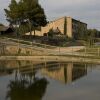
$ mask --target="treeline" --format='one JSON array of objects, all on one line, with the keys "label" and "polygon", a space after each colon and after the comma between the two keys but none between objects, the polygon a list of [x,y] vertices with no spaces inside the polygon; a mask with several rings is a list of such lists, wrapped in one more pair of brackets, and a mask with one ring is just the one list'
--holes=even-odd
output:
[{"label": "treeline", "polygon": [[87,32],[87,36],[89,37],[100,38],[100,31],[96,29],[88,29]]},{"label": "treeline", "polygon": [[10,24],[15,25],[19,30],[20,28],[20,34],[24,33],[25,32],[30,31],[30,35],[32,35],[32,31],[33,29],[35,35],[35,31],[36,27],[41,26],[45,26],[47,23],[46,16],[44,10],[39,3],[38,0],[19,0],[19,2],[16,1],[18,0],[11,0],[11,2],[6,10],[5,8],[4,10],[6,14],[7,22],[8,20]]}]

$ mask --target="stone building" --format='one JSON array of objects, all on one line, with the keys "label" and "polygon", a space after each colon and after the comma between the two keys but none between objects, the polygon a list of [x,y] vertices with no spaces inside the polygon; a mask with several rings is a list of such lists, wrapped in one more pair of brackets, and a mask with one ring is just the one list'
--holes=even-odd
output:
[{"label": "stone building", "polygon": [[0,35],[10,35],[8,34],[12,35],[15,35],[14,30],[12,27],[0,26]]},{"label": "stone building", "polygon": [[[57,30],[55,29],[59,29],[62,34],[68,36],[70,38],[77,38],[77,37],[80,33],[82,35],[86,33],[87,29],[87,24],[78,20],[74,19],[70,17],[63,17],[61,18],[60,18],[56,20],[49,22],[45,27],[41,27],[41,31],[36,31],[36,35],[41,36],[45,35],[44,34],[44,33],[48,33],[50,29]],[[29,35],[30,33],[26,33],[26,35]],[[33,36],[34,34],[34,32],[32,32]]]}]

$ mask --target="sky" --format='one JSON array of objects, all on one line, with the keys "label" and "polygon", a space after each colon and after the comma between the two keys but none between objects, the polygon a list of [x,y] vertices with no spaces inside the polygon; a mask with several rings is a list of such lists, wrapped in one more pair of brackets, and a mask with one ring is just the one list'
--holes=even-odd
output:
[{"label": "sky", "polygon": [[[76,19],[84,22],[88,24],[88,28],[95,28],[99,30],[100,30],[100,0],[39,0],[40,5],[41,3],[42,8],[44,8],[47,18],[49,21],[65,16],[69,16]],[[8,6],[10,2],[10,0],[0,0],[0,23],[7,23],[6,20],[5,14],[3,9],[8,7]]]}]

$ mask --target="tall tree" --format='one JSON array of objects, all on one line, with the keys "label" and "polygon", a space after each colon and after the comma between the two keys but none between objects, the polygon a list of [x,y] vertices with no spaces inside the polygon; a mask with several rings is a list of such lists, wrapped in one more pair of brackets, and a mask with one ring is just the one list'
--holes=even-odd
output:
[{"label": "tall tree", "polygon": [[[45,26],[47,24],[46,17],[44,11],[44,10],[38,2],[38,0],[21,0],[18,2],[15,1],[17,0],[11,0],[11,4],[10,4],[8,9],[5,9],[5,12],[8,20],[9,18],[10,22],[14,22],[18,24],[20,24],[25,21],[28,23],[29,23],[30,33],[31,36],[32,32],[32,25],[33,27],[38,26]],[[35,35],[35,28],[33,28],[34,32]]]},{"label": "tall tree", "polygon": [[9,9],[4,9],[6,14],[7,20],[11,23],[12,23],[16,22],[17,18],[19,18],[19,14],[18,3],[17,4],[16,0],[11,0],[11,4],[9,4]]}]

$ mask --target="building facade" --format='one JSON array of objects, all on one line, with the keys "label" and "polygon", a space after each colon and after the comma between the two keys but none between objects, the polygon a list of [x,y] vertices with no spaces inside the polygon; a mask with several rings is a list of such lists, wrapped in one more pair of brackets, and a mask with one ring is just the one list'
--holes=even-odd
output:
[{"label": "building facade", "polygon": [[[36,35],[41,36],[45,35],[44,34],[44,33],[48,33],[50,29],[54,29],[52,30],[59,29],[61,33],[62,34],[68,36],[70,38],[77,38],[77,37],[80,33],[82,35],[86,33],[87,29],[87,24],[74,19],[70,17],[63,17],[61,18],[60,18],[56,20],[49,22],[45,27],[41,27],[41,31],[36,31]],[[30,33],[26,33],[26,35],[29,35]],[[35,33],[33,32],[31,33],[33,34]]]}]

